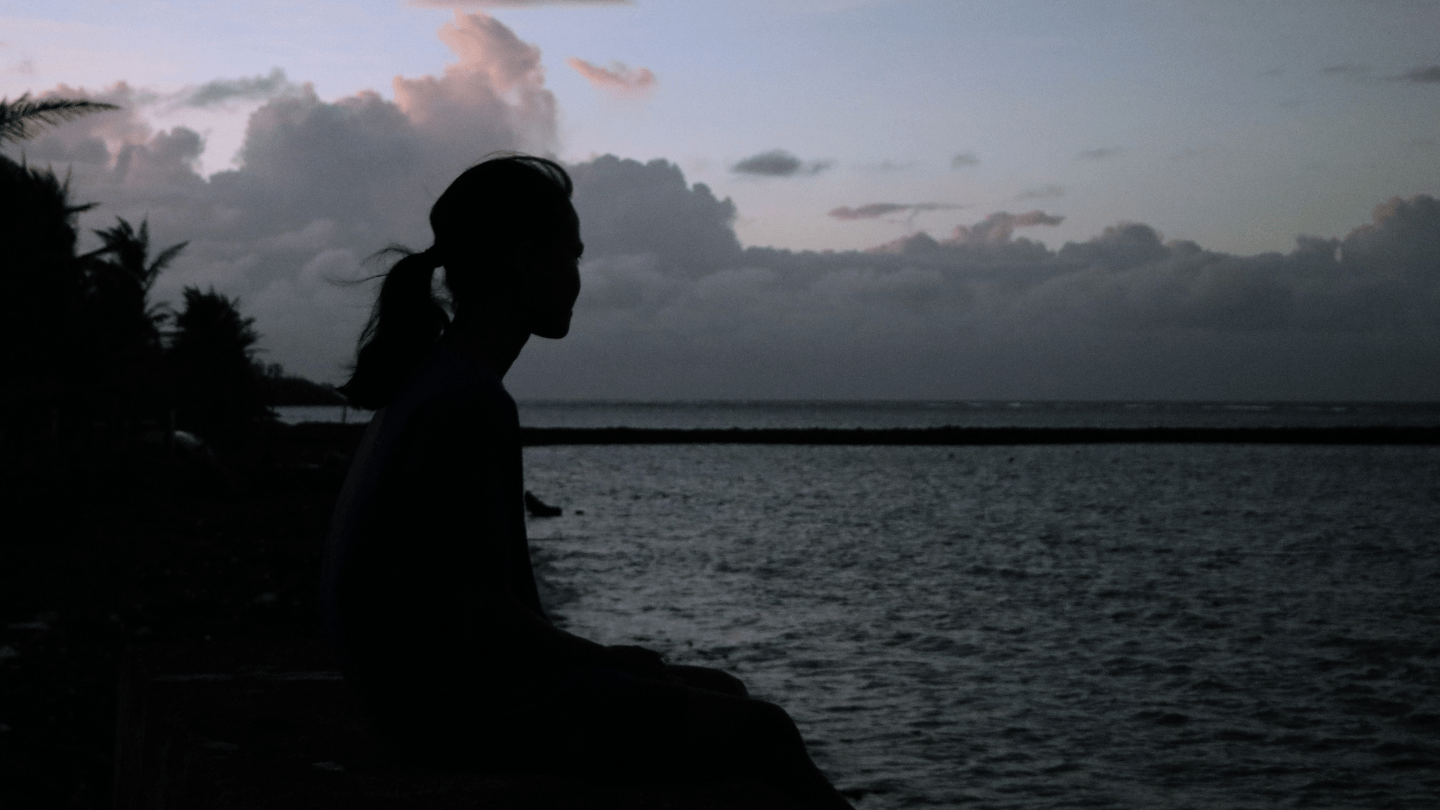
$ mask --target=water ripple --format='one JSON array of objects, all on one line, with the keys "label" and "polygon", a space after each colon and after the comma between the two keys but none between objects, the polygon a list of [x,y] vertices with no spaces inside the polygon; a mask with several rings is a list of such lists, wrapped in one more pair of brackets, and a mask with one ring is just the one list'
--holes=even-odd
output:
[{"label": "water ripple", "polygon": [[530,525],[543,599],[570,629],[605,643],[646,642],[676,661],[726,667],[795,715],[818,761],[842,787],[863,791],[858,807],[1114,808],[1303,806],[1324,808],[1440,806],[1440,460],[1436,447],[1107,446],[997,448],[688,446],[527,448],[527,486],[567,514]]}]

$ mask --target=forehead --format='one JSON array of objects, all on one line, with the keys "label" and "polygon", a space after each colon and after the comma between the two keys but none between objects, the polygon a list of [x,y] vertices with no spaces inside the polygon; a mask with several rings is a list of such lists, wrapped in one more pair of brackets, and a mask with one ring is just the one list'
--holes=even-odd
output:
[{"label": "forehead", "polygon": [[554,207],[557,221],[564,223],[565,228],[578,233],[579,229],[579,217],[572,203],[568,199],[558,202]]},{"label": "forehead", "polygon": [[568,200],[563,200],[550,207],[549,226],[546,230],[546,236],[558,244],[580,248],[580,224],[578,215],[573,206]]}]

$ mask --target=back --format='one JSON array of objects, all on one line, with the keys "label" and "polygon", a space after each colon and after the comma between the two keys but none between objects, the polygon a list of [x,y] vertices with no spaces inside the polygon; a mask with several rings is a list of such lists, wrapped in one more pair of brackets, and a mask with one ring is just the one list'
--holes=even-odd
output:
[{"label": "back", "polygon": [[524,523],[522,462],[516,406],[494,375],[472,359],[441,346],[430,353],[391,402],[374,416],[351,468],[331,522],[324,563],[322,609],[327,638],[339,656],[343,669],[364,696],[429,693],[453,694],[486,686],[505,689],[527,681],[523,652],[498,648],[484,616],[475,615],[473,589],[508,587],[523,605],[543,618],[530,564]]}]

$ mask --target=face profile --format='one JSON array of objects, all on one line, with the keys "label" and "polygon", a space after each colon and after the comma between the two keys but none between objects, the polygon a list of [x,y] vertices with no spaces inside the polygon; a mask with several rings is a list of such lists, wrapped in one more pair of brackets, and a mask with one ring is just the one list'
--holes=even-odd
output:
[{"label": "face profile", "polygon": [[580,238],[578,217],[571,206],[567,205],[558,228],[550,237],[523,246],[519,252],[516,271],[520,274],[521,313],[529,333],[546,339],[560,339],[568,334],[574,305],[581,289],[578,263],[584,249]]}]

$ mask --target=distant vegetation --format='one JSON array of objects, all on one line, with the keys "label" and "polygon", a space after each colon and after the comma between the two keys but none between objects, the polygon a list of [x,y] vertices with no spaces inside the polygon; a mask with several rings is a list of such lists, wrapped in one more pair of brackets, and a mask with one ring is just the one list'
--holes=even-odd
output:
[{"label": "distant vegetation", "polygon": [[263,401],[266,405],[274,407],[287,406],[322,406],[346,404],[346,400],[333,386],[317,383],[305,378],[286,374],[279,363],[264,365],[261,381]]},{"label": "distant vegetation", "polygon": [[[4,376],[0,402],[0,443],[15,449],[47,446],[99,448],[137,438],[149,430],[175,428],[191,431],[219,445],[235,445],[259,422],[270,418],[269,405],[344,403],[335,390],[285,373],[278,364],[263,366],[255,358],[258,335],[239,309],[239,300],[187,286],[179,312],[149,296],[158,275],[180,255],[188,243],[169,245],[152,256],[147,220],[137,227],[120,217],[112,227],[94,231],[102,246],[86,254],[76,254],[76,216],[96,203],[74,203],[67,179],[0,154],[0,367]],[[60,99],[33,101],[22,95],[16,102],[0,101],[0,144],[30,137],[39,130],[79,115],[115,108],[101,103]]]}]

